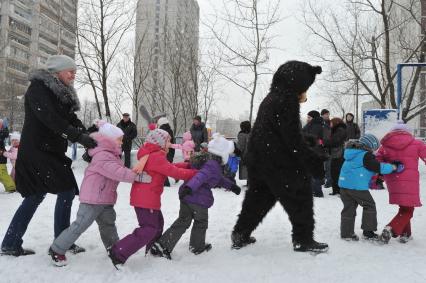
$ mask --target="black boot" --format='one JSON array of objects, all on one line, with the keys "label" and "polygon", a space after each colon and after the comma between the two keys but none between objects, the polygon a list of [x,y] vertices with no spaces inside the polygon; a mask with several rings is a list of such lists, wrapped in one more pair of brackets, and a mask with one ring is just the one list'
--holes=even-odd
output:
[{"label": "black boot", "polygon": [[379,239],[379,235],[375,233],[372,231],[363,231],[363,239],[368,240],[374,241],[378,241]]},{"label": "black boot", "polygon": [[22,256],[32,255],[35,254],[35,251],[30,249],[25,249],[21,247],[22,248],[16,249],[18,250],[13,250],[1,249],[1,255],[13,256],[17,257]]},{"label": "black boot", "polygon": [[118,267],[116,267],[124,264],[124,262],[123,262],[115,256],[113,252],[112,253],[112,248],[108,248],[107,250],[109,258],[111,259],[112,263],[117,270],[118,270]]},{"label": "black boot", "polygon": [[204,252],[207,252],[211,250],[212,249],[212,245],[208,243],[206,243],[204,247],[200,249],[191,249],[190,247],[191,252],[195,254],[196,255],[198,255]]},{"label": "black boot", "polygon": [[327,252],[329,247],[328,248],[328,244],[324,243],[319,243],[314,240],[310,241],[312,242],[307,243],[303,243],[293,242],[294,251],[303,252],[311,252],[320,253]]},{"label": "black boot", "polygon": [[256,240],[254,237],[250,236],[246,236],[242,234],[235,232],[233,232],[231,236],[232,242],[232,249],[239,249],[248,245],[256,242]]},{"label": "black boot", "polygon": [[171,256],[171,252],[169,251],[160,244],[162,243],[156,242],[155,242],[151,248],[150,251],[153,256],[160,257],[164,257],[170,260],[172,259]]},{"label": "black boot", "polygon": [[73,254],[76,254],[81,253],[86,251],[85,248],[79,246],[75,244],[72,244],[68,250],[70,252]]}]

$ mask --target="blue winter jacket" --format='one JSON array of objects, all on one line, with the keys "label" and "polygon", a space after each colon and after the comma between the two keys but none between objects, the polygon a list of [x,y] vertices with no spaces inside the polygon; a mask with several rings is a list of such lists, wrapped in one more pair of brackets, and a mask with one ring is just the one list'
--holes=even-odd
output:
[{"label": "blue winter jacket", "polygon": [[386,163],[379,163],[375,158],[373,154],[364,149],[356,148],[346,148],[344,152],[344,162],[340,172],[338,184],[340,188],[346,189],[359,190],[368,190],[370,181],[372,177],[376,174],[389,174],[393,172],[393,165]]}]

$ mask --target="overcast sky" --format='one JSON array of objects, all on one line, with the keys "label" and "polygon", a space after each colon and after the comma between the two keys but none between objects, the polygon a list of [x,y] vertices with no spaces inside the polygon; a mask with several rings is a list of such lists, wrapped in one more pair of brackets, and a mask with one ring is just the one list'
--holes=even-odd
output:
[{"label": "overcast sky", "polygon": [[[274,41],[273,45],[278,47],[282,50],[275,50],[271,52],[269,65],[271,69],[275,70],[283,63],[288,60],[301,60],[315,64],[314,59],[309,54],[307,45],[303,43],[311,39],[304,27],[298,20],[298,16],[300,16],[300,10],[301,0],[286,0],[281,2],[281,17],[285,19],[276,25],[273,31],[278,36]],[[226,89],[230,92],[221,96],[216,106],[218,110],[222,115],[235,118],[249,109],[249,96],[239,89],[230,85]],[[319,92],[315,85],[308,91],[308,102],[302,105],[302,116],[311,110],[319,110],[327,105],[326,99],[318,96]],[[200,35],[207,33],[207,29],[201,23],[204,16],[214,13],[212,4],[222,2],[219,0],[198,0],[200,8]],[[264,77],[265,82],[262,91],[263,94],[259,94],[257,98],[257,107],[262,99],[261,98],[267,94],[267,86],[268,88],[272,77]]]}]

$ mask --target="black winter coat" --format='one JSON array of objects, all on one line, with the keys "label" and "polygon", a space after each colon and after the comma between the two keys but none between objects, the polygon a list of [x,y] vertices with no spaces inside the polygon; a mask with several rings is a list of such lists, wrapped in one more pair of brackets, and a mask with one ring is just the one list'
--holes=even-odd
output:
[{"label": "black winter coat", "polygon": [[[174,133],[169,124],[164,124],[159,127],[159,128],[168,132],[171,138],[171,143],[174,144],[175,144],[175,140]],[[169,150],[167,154],[167,160],[172,163],[173,163],[173,161],[175,153],[175,149],[171,148],[169,148]]]},{"label": "black winter coat", "polygon": [[67,139],[74,143],[85,129],[81,122],[74,112],[79,110],[80,105],[74,88],[65,85],[46,70],[38,70],[29,75],[31,83],[25,95],[25,117],[16,164],[16,182],[17,190],[25,197],[38,193],[55,193],[72,190],[79,190],[71,168],[72,161],[65,154],[68,143]]},{"label": "black winter coat", "polygon": [[318,143],[318,141],[323,139],[324,135],[324,123],[323,118],[319,117],[313,119],[307,124],[304,126],[302,130],[305,137],[308,136],[314,138]]},{"label": "black winter coat", "polygon": [[195,145],[195,151],[200,151],[200,147],[201,143],[206,142],[208,142],[208,133],[204,123],[199,124],[201,125],[196,126],[193,124],[190,129],[190,132],[192,136],[192,140],[194,141]]},{"label": "black winter coat", "polygon": [[0,164],[6,164],[7,162],[7,158],[3,156],[3,152],[5,152],[6,151],[5,146],[5,139],[9,137],[9,131],[7,127],[2,127],[0,131],[0,152],[1,150],[0,157]]},{"label": "black winter coat", "polygon": [[123,139],[122,150],[125,151],[130,151],[132,147],[132,142],[137,136],[137,129],[135,124],[129,119],[128,123],[123,121],[125,120],[121,120],[117,125],[124,133]]},{"label": "black winter coat", "polygon": [[330,148],[331,156],[332,159],[338,159],[343,158],[344,146],[346,139],[347,141],[346,125],[344,124],[338,124],[338,125],[332,128],[331,131],[331,136],[330,136],[324,140],[325,147],[326,146]]},{"label": "black winter coat", "polygon": [[356,123],[352,122],[346,122],[347,140],[352,139],[359,139],[360,137],[360,131],[359,127]]}]

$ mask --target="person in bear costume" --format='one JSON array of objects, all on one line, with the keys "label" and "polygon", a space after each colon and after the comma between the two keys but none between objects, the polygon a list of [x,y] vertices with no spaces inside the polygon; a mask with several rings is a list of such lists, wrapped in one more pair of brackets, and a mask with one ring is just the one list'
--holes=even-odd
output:
[{"label": "person in bear costume", "polygon": [[300,115],[300,104],[307,101],[306,91],[313,84],[316,75],[322,72],[321,67],[298,61],[289,61],[279,67],[273,77],[269,93],[262,102],[259,108],[257,117],[252,130],[248,146],[247,159],[249,188],[246,193],[237,222],[232,233],[232,249],[238,249],[257,241],[251,234],[277,201],[281,203],[288,215],[293,228],[292,233],[294,251],[324,252],[328,250],[328,244],[315,242],[313,233],[314,227],[313,197],[311,187],[311,177],[324,178],[323,161],[327,158],[325,152],[318,152],[304,141],[301,128]]}]

